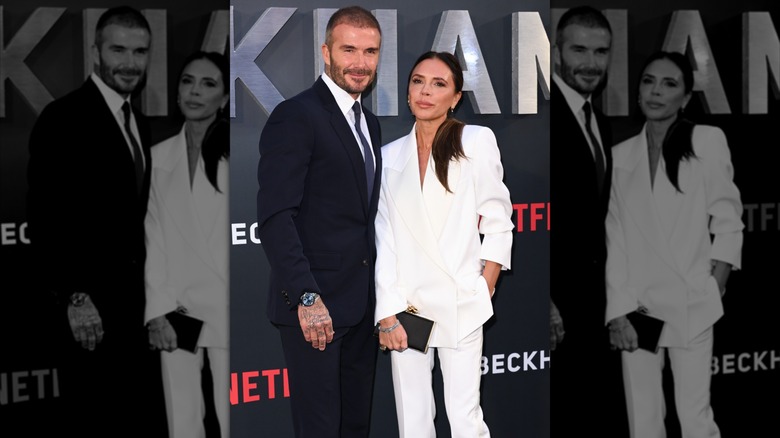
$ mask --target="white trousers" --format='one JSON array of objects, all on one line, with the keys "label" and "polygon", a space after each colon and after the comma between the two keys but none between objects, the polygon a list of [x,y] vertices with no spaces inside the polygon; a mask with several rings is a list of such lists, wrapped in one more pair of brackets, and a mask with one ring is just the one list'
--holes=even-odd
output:
[{"label": "white trousers", "polygon": [[443,392],[447,416],[453,438],[490,438],[490,432],[484,420],[480,404],[481,360],[483,344],[483,331],[480,327],[458,343],[457,348],[429,348],[426,354],[410,349],[403,352],[391,351],[392,374],[399,433],[399,438],[432,438],[436,436],[434,421],[436,410],[433,383],[434,353],[438,354],[443,383]]},{"label": "white trousers", "polygon": [[711,363],[713,347],[713,326],[692,341],[687,348],[661,348],[657,354],[640,349],[633,352],[622,352],[623,374],[629,419],[630,432],[631,438],[666,438],[666,431],[664,425],[666,410],[663,391],[662,374],[667,351],[672,373],[675,405],[684,438],[715,438],[720,437],[719,429],[714,420],[714,415],[710,403]]},{"label": "white trousers", "polygon": [[[161,359],[164,390],[169,431],[169,438],[205,438],[204,418],[205,414],[205,404],[201,382],[201,371],[204,365],[204,348],[198,348],[195,354],[179,349],[169,352],[161,351]],[[229,438],[229,354],[227,349],[219,348],[207,348],[213,384],[214,404],[222,438]]]}]

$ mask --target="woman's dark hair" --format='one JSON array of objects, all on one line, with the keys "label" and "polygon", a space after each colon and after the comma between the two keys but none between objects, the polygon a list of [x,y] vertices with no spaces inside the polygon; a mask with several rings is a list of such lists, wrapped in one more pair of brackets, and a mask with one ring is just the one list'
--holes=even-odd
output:
[{"label": "woman's dark hair", "polygon": [[[464,123],[452,117],[450,113],[443,123],[438,128],[432,144],[432,154],[434,159],[437,178],[447,191],[451,193],[448,183],[449,161],[466,157],[462,145],[461,139]],[[455,89],[455,93],[462,92],[464,80],[461,66],[457,58],[449,52],[442,52],[428,51],[420,56],[415,62],[410,71],[407,83],[407,95],[409,85],[415,67],[423,61],[431,59],[437,59],[445,63],[452,73]]]},{"label": "woman's dark hair", "polygon": [[[219,160],[229,158],[230,151],[229,140],[229,120],[224,109],[220,108],[217,112],[215,120],[208,127],[201,146],[201,152],[204,162],[205,172],[208,180],[216,190],[220,192],[217,181],[217,172]],[[229,94],[228,82],[230,77],[229,62],[226,56],[217,52],[197,51],[188,56],[183,63],[178,78],[182,76],[184,69],[194,61],[203,59],[209,61],[217,67],[221,74],[224,94]]]},{"label": "woman's dark hair", "polygon": [[[683,193],[679,186],[678,174],[680,162],[696,158],[692,143],[692,134],[695,124],[684,117],[683,108],[680,108],[678,116],[669,128],[662,143],[662,153],[666,166],[666,172],[670,181],[677,191]],[[668,60],[677,66],[682,73],[684,90],[686,95],[692,93],[694,82],[693,70],[689,61],[683,53],[659,51],[650,55],[646,60],[642,70],[642,74],[652,62],[663,59]]]}]

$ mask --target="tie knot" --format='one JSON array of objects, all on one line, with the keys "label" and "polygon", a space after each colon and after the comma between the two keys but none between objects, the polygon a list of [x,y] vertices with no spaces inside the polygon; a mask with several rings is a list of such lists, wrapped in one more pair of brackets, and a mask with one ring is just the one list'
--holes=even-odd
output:
[{"label": "tie knot", "polygon": [[356,100],[352,107],[354,113],[357,119],[358,118],[359,118],[361,114],[361,104],[357,101]]},{"label": "tie knot", "polygon": [[591,117],[591,105],[589,101],[586,101],[583,106],[583,110],[585,114],[586,120],[587,121],[589,122]]},{"label": "tie knot", "polygon": [[122,109],[125,119],[126,122],[129,122],[130,118],[130,115],[131,111],[129,102],[125,101],[123,104],[121,109]]}]

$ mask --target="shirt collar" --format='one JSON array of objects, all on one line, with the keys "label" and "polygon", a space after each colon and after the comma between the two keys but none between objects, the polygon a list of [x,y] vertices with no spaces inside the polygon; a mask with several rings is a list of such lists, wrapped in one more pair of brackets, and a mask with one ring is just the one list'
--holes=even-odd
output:
[{"label": "shirt collar", "polygon": [[361,102],[361,98],[359,95],[358,99],[355,99],[348,93],[340,87],[325,73],[320,76],[328,87],[335,99],[338,106],[344,115],[347,115],[352,109],[355,102]]},{"label": "shirt collar", "polygon": [[587,99],[583,98],[581,94],[569,86],[557,73],[553,73],[553,79],[561,91],[570,108],[575,115],[581,111],[585,102],[591,100],[590,94]]},{"label": "shirt collar", "polygon": [[96,73],[92,72],[90,76],[93,81],[96,85],[104,98],[112,113],[115,114],[119,112],[126,101],[129,101],[129,95],[127,99],[125,99],[118,93],[107,85]]}]

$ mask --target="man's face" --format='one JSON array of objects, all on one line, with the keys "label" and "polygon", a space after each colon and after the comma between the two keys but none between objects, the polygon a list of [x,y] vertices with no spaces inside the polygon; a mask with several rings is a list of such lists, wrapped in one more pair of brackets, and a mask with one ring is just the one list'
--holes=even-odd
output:
[{"label": "man's face", "polygon": [[577,24],[573,24],[566,27],[563,31],[561,41],[556,43],[555,61],[559,68],[558,72],[564,82],[585,97],[589,96],[601,83],[605,79],[610,58],[611,35],[606,29],[585,27]]},{"label": "man's face", "polygon": [[323,44],[322,49],[322,54],[325,64],[325,70],[328,75],[337,85],[355,98],[359,96],[374,80],[379,57],[381,39],[379,30],[372,28],[360,28],[345,24],[339,24],[332,29],[330,46]]},{"label": "man's face", "polygon": [[121,95],[125,96],[133,92],[144,77],[148,63],[150,42],[150,35],[144,28],[130,28],[115,24],[110,24],[102,29],[102,41],[100,47],[93,46],[95,57],[98,63],[98,74],[107,85]]}]

